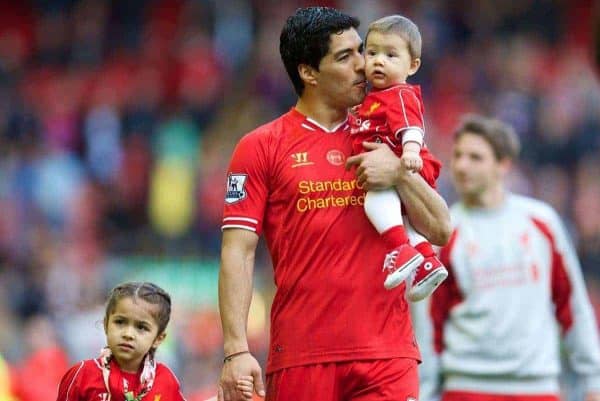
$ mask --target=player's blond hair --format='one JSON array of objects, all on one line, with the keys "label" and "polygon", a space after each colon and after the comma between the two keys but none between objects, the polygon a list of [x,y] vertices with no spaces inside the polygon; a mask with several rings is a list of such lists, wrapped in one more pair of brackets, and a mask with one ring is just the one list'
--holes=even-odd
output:
[{"label": "player's blond hair", "polygon": [[420,58],[422,49],[422,41],[420,32],[416,24],[410,20],[410,19],[400,15],[391,15],[379,19],[373,22],[369,25],[366,37],[366,41],[368,44],[368,37],[371,32],[390,33],[396,34],[403,38],[408,44],[408,49],[412,59]]}]

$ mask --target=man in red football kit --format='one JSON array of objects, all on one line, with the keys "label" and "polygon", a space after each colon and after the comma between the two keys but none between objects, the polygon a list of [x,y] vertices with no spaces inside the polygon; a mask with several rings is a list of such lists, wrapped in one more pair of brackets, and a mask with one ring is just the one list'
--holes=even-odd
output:
[{"label": "man in red football kit", "polygon": [[[300,9],[287,20],[280,37],[280,52],[287,71],[299,96],[296,106],[284,115],[244,136],[234,151],[228,173],[223,225],[222,257],[219,284],[219,299],[223,330],[225,359],[219,385],[218,400],[233,401],[246,399],[235,385],[241,377],[252,377],[255,391],[261,395],[265,393],[260,366],[248,348],[246,325],[251,297],[254,255],[259,235],[264,232],[273,263],[276,291],[271,314],[270,350],[267,365],[266,400],[322,401],[365,400],[416,400],[418,396],[417,362],[419,358],[402,285],[388,293],[380,288],[385,273],[379,268],[386,247],[363,212],[365,189],[397,187],[417,229],[436,245],[446,243],[450,229],[447,206],[441,197],[418,175],[400,168],[400,161],[385,144],[366,144],[368,152],[350,158],[352,146],[347,119],[347,109],[361,102],[365,95],[364,63],[361,40],[356,30],[359,21],[330,8],[312,7]],[[348,170],[347,166],[357,166],[356,173]]]}]

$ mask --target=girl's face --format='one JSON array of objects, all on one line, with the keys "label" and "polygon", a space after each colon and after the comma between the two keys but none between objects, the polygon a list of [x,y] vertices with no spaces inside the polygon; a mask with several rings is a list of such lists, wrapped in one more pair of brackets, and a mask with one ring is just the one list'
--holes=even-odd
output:
[{"label": "girl's face", "polygon": [[144,357],[152,347],[156,348],[165,339],[165,333],[158,334],[158,325],[152,313],[158,307],[139,298],[125,297],[117,302],[113,311],[105,320],[105,329],[108,345],[116,361],[124,372],[138,372]]}]

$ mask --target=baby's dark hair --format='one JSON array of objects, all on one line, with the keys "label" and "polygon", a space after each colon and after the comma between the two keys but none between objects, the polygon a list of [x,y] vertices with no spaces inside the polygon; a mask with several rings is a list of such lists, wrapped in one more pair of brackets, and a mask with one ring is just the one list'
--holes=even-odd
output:
[{"label": "baby's dark hair", "polygon": [[110,315],[115,309],[117,304],[121,299],[126,298],[141,299],[151,304],[158,306],[157,310],[152,314],[158,325],[158,335],[164,332],[170,319],[171,309],[171,299],[169,294],[157,285],[149,282],[127,282],[118,285],[111,290],[107,301],[104,320],[107,322]]}]

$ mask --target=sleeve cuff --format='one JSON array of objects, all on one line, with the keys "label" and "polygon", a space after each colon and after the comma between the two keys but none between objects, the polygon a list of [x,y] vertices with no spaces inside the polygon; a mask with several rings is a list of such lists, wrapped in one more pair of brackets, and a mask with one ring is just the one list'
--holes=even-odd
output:
[{"label": "sleeve cuff", "polygon": [[252,218],[235,216],[232,216],[223,218],[223,223],[221,227],[221,230],[232,228],[237,228],[244,229],[258,233],[259,233],[259,221]]},{"label": "sleeve cuff", "polygon": [[423,139],[424,135],[423,131],[419,128],[412,127],[397,133],[397,135],[401,135],[402,141],[402,145],[408,142],[414,142],[418,143],[422,148],[423,144]]}]

